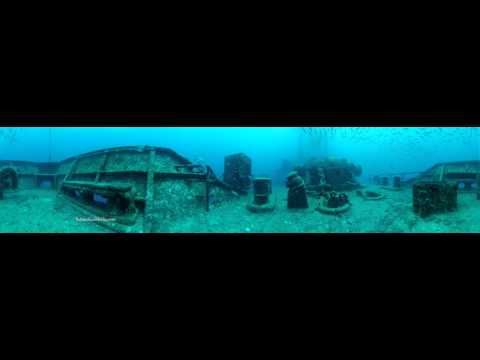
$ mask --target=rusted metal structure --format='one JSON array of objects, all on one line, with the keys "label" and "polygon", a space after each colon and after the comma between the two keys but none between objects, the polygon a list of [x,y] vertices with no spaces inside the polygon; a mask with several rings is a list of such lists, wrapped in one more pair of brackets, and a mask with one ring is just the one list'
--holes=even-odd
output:
[{"label": "rusted metal structure", "polygon": [[53,189],[57,189],[59,199],[66,200],[81,212],[98,217],[98,223],[120,232],[156,232],[158,223],[167,218],[192,214],[199,211],[208,211],[212,200],[228,200],[237,196],[232,187],[218,179],[208,166],[197,165],[170,149],[150,146],[126,146],[95,151],[83,154],[54,163],[40,163],[20,161],[0,161],[0,168],[7,166],[15,169],[18,177],[18,189],[38,188],[43,182],[48,181]]},{"label": "rusted metal structure", "polygon": [[2,189],[14,189],[18,188],[18,176],[17,172],[14,167],[7,166],[5,167],[0,167],[0,185]]},{"label": "rusted metal structure", "polygon": [[308,208],[308,200],[306,192],[305,185],[303,178],[299,175],[297,171],[292,171],[287,178],[286,185],[288,189],[287,206],[289,209],[300,208]]},{"label": "rusted metal structure", "polygon": [[30,189],[40,187],[41,182],[48,180],[52,189],[57,189],[57,183],[62,179],[62,174],[57,174],[60,163],[42,163],[23,161],[0,161],[0,170],[12,169],[15,174],[18,189]]},{"label": "rusted metal structure", "polygon": [[422,217],[430,216],[431,214],[449,212],[457,210],[457,198],[458,186],[455,184],[451,184],[444,181],[433,181],[429,182],[425,181],[417,182],[413,185],[413,208],[415,213]]},{"label": "rusted metal structure", "polygon": [[412,185],[418,182],[444,181],[452,185],[458,185],[458,192],[479,192],[480,184],[480,173],[480,160],[471,160],[469,161],[443,162],[436,164],[425,171],[399,172],[400,173],[381,174],[374,176],[374,184],[376,179],[381,181],[382,177],[391,177],[409,175],[418,175],[406,180],[400,179],[400,186],[407,185]]},{"label": "rusted metal structure", "polygon": [[14,189],[18,188],[18,176],[16,170],[13,168],[8,166],[0,167],[0,200],[4,200],[4,190],[7,189]]},{"label": "rusted metal structure", "polygon": [[246,195],[251,186],[252,170],[252,162],[250,158],[246,155],[242,153],[234,154],[225,157],[224,162],[224,173],[223,177],[225,182],[235,189],[239,193]]},{"label": "rusted metal structure", "polygon": [[270,197],[272,193],[272,182],[271,178],[263,177],[258,177],[253,180],[253,199],[252,203],[248,203],[246,207],[250,211],[255,213],[264,212],[268,212],[273,211],[275,207],[275,203],[271,201]]},{"label": "rusted metal structure", "polygon": [[396,188],[401,188],[401,177],[399,176],[394,176],[393,179],[393,187]]},{"label": "rusted metal structure", "polygon": [[319,197],[325,191],[343,191],[352,190],[362,187],[355,178],[363,173],[361,166],[354,164],[346,159],[338,159],[332,158],[320,159],[312,158],[304,165],[295,167],[295,171],[305,180],[305,187],[309,195]]},{"label": "rusted metal structure", "polygon": [[430,181],[445,182],[452,185],[457,185],[459,192],[478,192],[478,185],[477,178],[480,173],[480,161],[476,160],[471,161],[463,161],[439,163],[433,166],[415,178],[414,182],[423,181]]}]

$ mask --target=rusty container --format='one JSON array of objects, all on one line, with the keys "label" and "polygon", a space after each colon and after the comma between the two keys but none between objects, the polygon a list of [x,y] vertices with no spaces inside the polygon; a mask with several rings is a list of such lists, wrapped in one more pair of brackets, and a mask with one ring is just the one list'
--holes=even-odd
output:
[{"label": "rusty container", "polygon": [[253,182],[254,198],[254,203],[258,205],[262,205],[267,203],[270,195],[272,192],[272,180],[269,178],[264,177],[260,178],[255,178]]}]

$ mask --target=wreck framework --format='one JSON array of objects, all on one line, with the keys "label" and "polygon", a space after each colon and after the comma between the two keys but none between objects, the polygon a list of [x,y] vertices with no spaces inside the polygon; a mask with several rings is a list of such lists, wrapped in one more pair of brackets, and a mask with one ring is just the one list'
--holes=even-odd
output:
[{"label": "wreck framework", "polygon": [[56,190],[60,199],[69,201],[80,212],[98,217],[98,223],[119,232],[157,232],[161,222],[171,217],[192,214],[199,211],[209,211],[211,197],[227,200],[237,196],[233,188],[216,177],[210,167],[194,164],[171,149],[151,146],[125,146],[94,151],[68,158],[60,162],[40,163],[21,161],[0,161],[0,168],[8,166],[17,172],[19,189],[30,189],[42,187],[46,183]]},{"label": "wreck framework", "polygon": [[407,182],[413,184],[417,182],[444,182],[451,185],[457,185],[459,192],[480,192],[480,160],[471,160],[469,161],[461,161],[437,163],[425,171],[421,172],[418,176],[413,178]]}]

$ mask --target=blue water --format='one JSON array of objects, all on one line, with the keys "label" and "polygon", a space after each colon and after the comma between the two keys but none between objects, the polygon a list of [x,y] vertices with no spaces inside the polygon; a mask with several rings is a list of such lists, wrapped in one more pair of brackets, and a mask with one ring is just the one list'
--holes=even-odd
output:
[{"label": "blue water", "polygon": [[150,145],[170,148],[194,162],[209,164],[220,178],[223,173],[224,156],[235,153],[243,152],[252,158],[253,174],[272,176],[277,183],[283,180],[279,171],[283,160],[287,160],[292,164],[300,164],[312,157],[327,157],[346,158],[363,167],[363,173],[359,181],[368,181],[369,177],[377,174],[410,171],[422,171],[439,162],[462,160],[480,160],[480,128],[462,128],[458,127],[428,128],[413,127],[407,128],[315,128],[310,132],[297,127],[182,127],[160,128],[135,127],[85,128],[78,127],[50,128],[32,127],[28,128],[0,128],[0,160],[57,161],[86,152],[109,147],[131,145]]},{"label": "blue water", "polygon": [[106,206],[108,203],[108,199],[105,197],[104,197],[101,195],[94,193],[93,200],[98,204],[102,206]]},{"label": "blue water", "polygon": [[40,188],[45,189],[52,189],[53,187],[52,181],[50,180],[45,180],[40,183]]}]

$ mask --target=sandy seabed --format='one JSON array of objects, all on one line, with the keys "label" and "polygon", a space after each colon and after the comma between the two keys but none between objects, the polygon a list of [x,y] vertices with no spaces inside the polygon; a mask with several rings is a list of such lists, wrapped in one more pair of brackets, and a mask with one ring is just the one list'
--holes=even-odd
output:
[{"label": "sandy seabed", "polygon": [[[412,191],[408,188],[398,192],[369,187],[365,189],[380,192],[386,195],[386,199],[375,201],[366,201],[352,192],[346,192],[352,204],[351,209],[339,216],[323,214],[315,210],[319,200],[309,197],[309,209],[287,210],[287,189],[282,187],[274,187],[272,197],[277,200],[274,212],[259,214],[249,212],[246,208],[247,203],[253,201],[250,196],[212,206],[209,212],[199,209],[198,213],[192,216],[178,216],[165,219],[156,219],[154,228],[157,232],[174,233],[393,233],[480,233],[480,202],[474,193],[458,193],[458,210],[450,213],[438,214],[422,219],[412,211]],[[66,202],[57,200],[55,190],[27,190],[5,191],[4,199],[0,201],[0,232],[7,233],[109,233],[113,231],[94,222],[81,220],[84,216]]]}]

